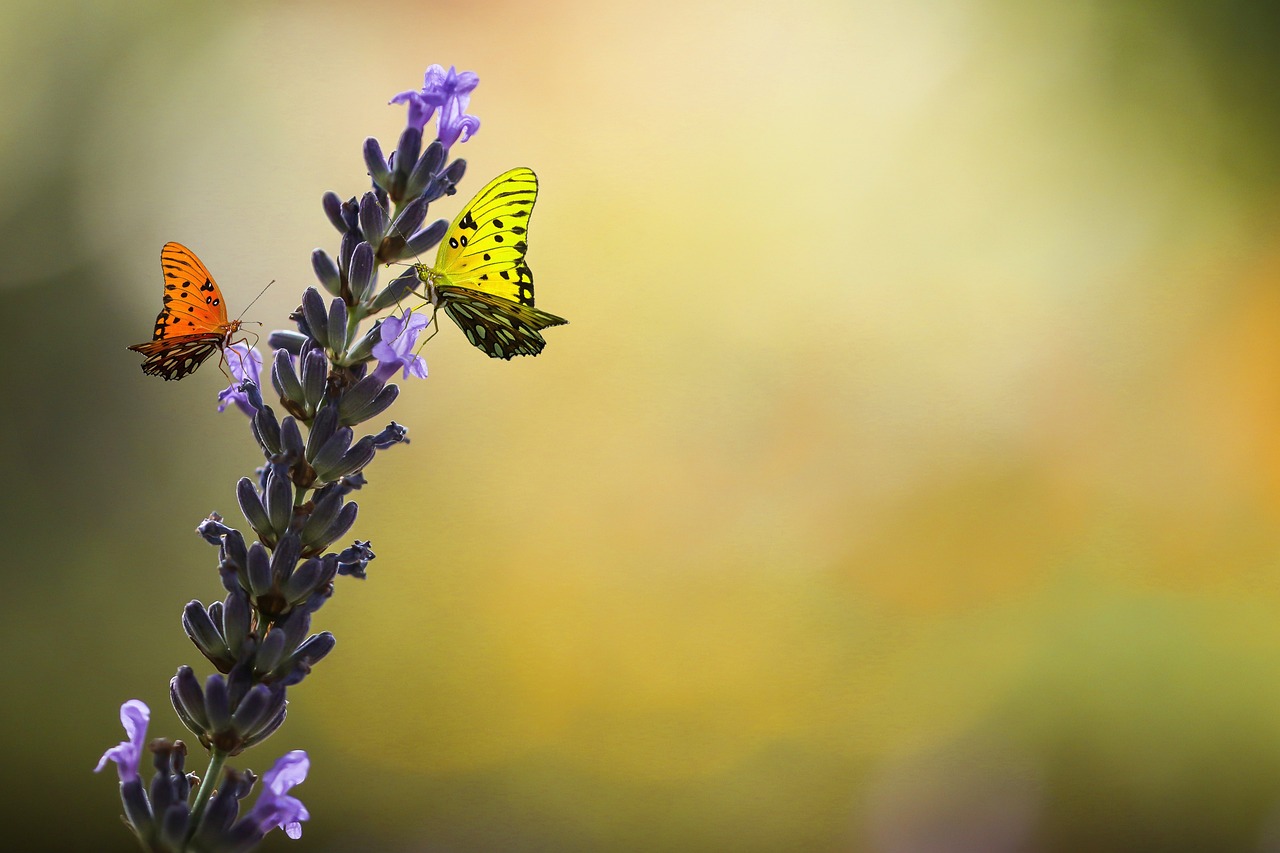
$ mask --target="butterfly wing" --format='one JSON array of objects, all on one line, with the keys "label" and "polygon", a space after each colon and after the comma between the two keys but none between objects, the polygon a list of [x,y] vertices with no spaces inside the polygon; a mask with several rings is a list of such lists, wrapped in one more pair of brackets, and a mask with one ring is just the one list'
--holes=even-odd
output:
[{"label": "butterfly wing", "polygon": [[508,171],[487,184],[456,217],[438,251],[434,269],[418,271],[421,278],[434,284],[440,305],[466,335],[469,341],[492,357],[508,359],[515,355],[537,355],[547,343],[539,332],[546,327],[567,323],[566,319],[535,309],[533,274],[525,261],[529,220],[537,197],[538,181],[533,170],[523,167]]},{"label": "butterfly wing", "polygon": [[161,262],[164,281],[162,298],[164,306],[157,318],[154,339],[159,340],[167,336],[182,336],[208,332],[224,332],[229,324],[226,310],[221,291],[205,266],[192,251],[175,242],[168,242],[162,249]]},{"label": "butterfly wing", "polygon": [[163,278],[162,309],[156,319],[152,341],[128,347],[147,356],[141,368],[149,375],[159,375],[166,379],[179,379],[191,373],[215,351],[226,346],[228,335],[238,324],[229,322],[221,291],[205,266],[193,252],[177,242],[169,242],[162,248],[161,261]]},{"label": "butterfly wing", "polygon": [[533,276],[525,262],[527,229],[537,194],[537,178],[532,170],[522,167],[508,171],[491,181],[456,217],[438,251],[435,268],[442,284],[477,291],[529,306],[534,306]]},{"label": "butterfly wing", "polygon": [[193,372],[214,352],[225,346],[225,335],[217,333],[201,333],[192,335],[175,335],[128,347],[147,356],[142,365],[143,372],[149,375],[158,375],[167,380],[177,380]]},{"label": "butterfly wing", "polygon": [[503,299],[487,293],[459,288],[444,286],[438,288],[443,307],[448,315],[463,331],[471,343],[491,357],[509,359],[516,355],[537,355],[547,344],[539,331],[544,328],[567,323],[565,319],[523,304]]}]

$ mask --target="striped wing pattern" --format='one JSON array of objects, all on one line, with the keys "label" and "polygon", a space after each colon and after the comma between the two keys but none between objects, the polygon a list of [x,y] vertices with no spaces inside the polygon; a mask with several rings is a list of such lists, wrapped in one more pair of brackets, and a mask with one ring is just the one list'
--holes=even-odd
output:
[{"label": "striped wing pattern", "polygon": [[175,336],[128,347],[147,356],[142,365],[143,372],[149,375],[158,375],[167,380],[178,380],[193,372],[214,353],[226,345],[225,336],[215,333],[202,333],[193,335]]},{"label": "striped wing pattern", "polygon": [[506,172],[487,184],[456,217],[438,251],[434,267],[418,265],[418,277],[427,284],[436,302],[463,331],[470,343],[492,357],[509,359],[516,355],[536,355],[547,345],[539,330],[568,322],[563,318],[536,309],[533,274],[526,261],[528,225],[539,187],[534,171],[523,167]]},{"label": "striped wing pattern", "polygon": [[487,294],[462,288],[442,287],[438,289],[444,310],[462,330],[471,344],[492,357],[510,360],[515,355],[538,355],[547,343],[539,331],[544,328],[567,323],[565,319],[523,304],[512,302]]},{"label": "striped wing pattern", "polygon": [[147,356],[142,365],[145,374],[176,380],[192,373],[214,352],[226,348],[232,333],[239,328],[239,321],[229,321],[221,291],[205,266],[191,250],[174,241],[163,246],[161,257],[163,284],[162,299],[163,307],[156,319],[152,341],[128,347]]}]

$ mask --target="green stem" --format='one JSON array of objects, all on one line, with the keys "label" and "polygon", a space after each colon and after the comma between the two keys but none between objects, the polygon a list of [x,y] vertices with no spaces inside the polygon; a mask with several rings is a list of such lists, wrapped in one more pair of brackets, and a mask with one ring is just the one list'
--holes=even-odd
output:
[{"label": "green stem", "polygon": [[211,758],[209,766],[198,790],[192,809],[189,825],[192,833],[198,829],[202,816],[209,800],[215,789],[216,779],[220,776],[228,754],[214,747],[211,751]]},{"label": "green stem", "polygon": [[[346,338],[349,344],[348,348],[356,343],[356,334],[359,328],[359,325],[365,314],[364,309],[364,304],[350,307],[348,311],[347,321]],[[345,359],[346,353],[346,348],[342,354]]]}]

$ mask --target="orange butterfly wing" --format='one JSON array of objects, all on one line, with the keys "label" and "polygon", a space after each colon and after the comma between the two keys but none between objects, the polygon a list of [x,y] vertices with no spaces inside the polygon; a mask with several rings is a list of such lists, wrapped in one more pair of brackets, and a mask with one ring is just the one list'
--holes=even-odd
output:
[{"label": "orange butterfly wing", "polygon": [[161,376],[165,379],[180,379],[193,372],[214,352],[227,347],[231,335],[240,325],[239,321],[229,321],[221,291],[205,266],[192,251],[174,241],[163,246],[161,257],[162,273],[164,277],[163,307],[156,320],[152,341],[128,347],[147,356],[142,365],[144,373]]}]

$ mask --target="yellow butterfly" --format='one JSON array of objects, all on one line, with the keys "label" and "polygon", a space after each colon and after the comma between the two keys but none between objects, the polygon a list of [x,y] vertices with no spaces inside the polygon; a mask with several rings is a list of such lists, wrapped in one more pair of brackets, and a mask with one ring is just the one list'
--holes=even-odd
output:
[{"label": "yellow butterfly", "polygon": [[434,266],[415,264],[416,275],[426,287],[426,298],[435,306],[442,307],[466,335],[470,343],[493,357],[508,359],[515,355],[538,355],[546,343],[539,330],[564,323],[568,320],[534,308],[533,274],[525,261],[527,228],[537,194],[537,177],[531,169],[521,167],[509,171],[492,180],[455,218],[439,248]]}]

